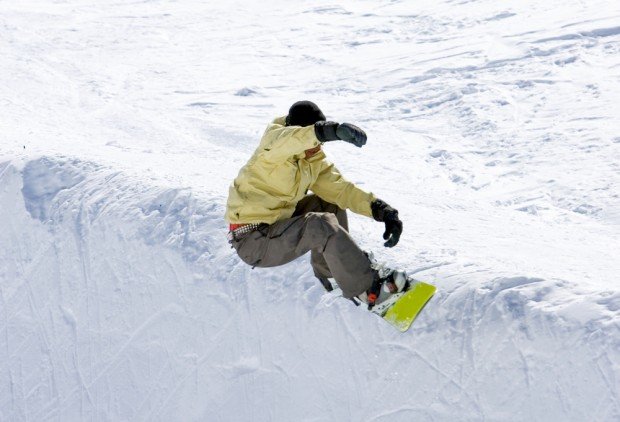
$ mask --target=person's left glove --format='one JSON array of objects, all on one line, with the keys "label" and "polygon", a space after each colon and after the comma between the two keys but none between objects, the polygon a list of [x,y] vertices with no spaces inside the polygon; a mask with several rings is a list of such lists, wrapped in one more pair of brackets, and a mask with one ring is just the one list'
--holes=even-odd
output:
[{"label": "person's left glove", "polygon": [[384,246],[389,247],[395,246],[398,242],[402,233],[403,227],[403,223],[398,217],[398,211],[379,199],[372,202],[371,207],[373,217],[376,221],[385,223],[385,231],[383,235],[385,241]]}]

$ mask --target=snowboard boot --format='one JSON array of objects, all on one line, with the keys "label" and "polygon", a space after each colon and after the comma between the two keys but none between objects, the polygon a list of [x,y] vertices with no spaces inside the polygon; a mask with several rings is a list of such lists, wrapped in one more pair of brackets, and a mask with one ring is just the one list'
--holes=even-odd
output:
[{"label": "snowboard boot", "polygon": [[386,308],[392,302],[391,298],[395,299],[399,296],[394,296],[398,293],[408,290],[410,286],[410,283],[405,272],[398,269],[391,269],[377,262],[374,258],[372,252],[367,252],[366,254],[371,262],[371,267],[374,272],[374,278],[370,289],[358,296],[360,300],[368,305],[368,309],[371,310],[377,305],[383,304],[382,308]]}]

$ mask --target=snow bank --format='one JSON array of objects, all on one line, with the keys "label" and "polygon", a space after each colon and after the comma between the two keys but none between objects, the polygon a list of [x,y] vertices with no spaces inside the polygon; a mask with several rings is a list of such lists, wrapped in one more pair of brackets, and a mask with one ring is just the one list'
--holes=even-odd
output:
[{"label": "snow bank", "polygon": [[198,197],[189,190],[148,185],[109,167],[74,159],[44,157],[0,163],[0,346],[0,420],[358,420],[378,421],[445,420],[617,420],[620,416],[618,377],[620,373],[620,296],[617,291],[583,289],[567,281],[520,274],[498,277],[467,264],[419,269],[418,274],[439,286],[439,291],[409,333],[402,334],[337,295],[325,293],[313,278],[304,258],[281,268],[252,270],[238,260],[225,241],[222,198]]}]

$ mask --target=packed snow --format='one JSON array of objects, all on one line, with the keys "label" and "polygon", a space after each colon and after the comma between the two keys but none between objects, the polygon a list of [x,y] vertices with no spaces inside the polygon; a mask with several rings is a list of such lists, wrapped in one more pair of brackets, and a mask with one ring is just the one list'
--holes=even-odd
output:
[{"label": "packed snow", "polygon": [[[620,166],[620,4],[612,1],[440,1],[246,2],[158,1],[122,2],[22,0],[0,4],[0,421],[90,420],[233,421],[615,421],[620,420]],[[367,131],[370,140],[362,149],[332,141],[324,150],[345,176],[398,209],[406,229],[397,248],[383,248],[382,224],[351,214],[351,235],[378,258],[438,287],[438,291],[409,331],[403,335],[371,313],[322,288],[312,274],[308,256],[276,269],[253,269],[241,262],[227,243],[224,213],[228,186],[255,148],[266,125],[300,98],[317,102],[330,120],[353,122]]]}]

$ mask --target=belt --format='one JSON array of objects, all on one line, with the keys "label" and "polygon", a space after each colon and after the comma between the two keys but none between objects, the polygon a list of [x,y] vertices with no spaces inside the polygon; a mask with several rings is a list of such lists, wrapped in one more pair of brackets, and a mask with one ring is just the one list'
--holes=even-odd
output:
[{"label": "belt", "polygon": [[239,240],[239,236],[241,236],[252,232],[260,228],[264,223],[252,223],[248,224],[229,224],[228,240],[230,244],[234,240]]}]

